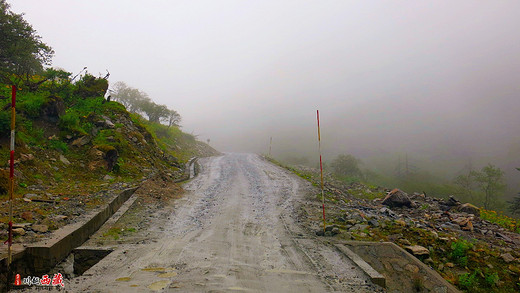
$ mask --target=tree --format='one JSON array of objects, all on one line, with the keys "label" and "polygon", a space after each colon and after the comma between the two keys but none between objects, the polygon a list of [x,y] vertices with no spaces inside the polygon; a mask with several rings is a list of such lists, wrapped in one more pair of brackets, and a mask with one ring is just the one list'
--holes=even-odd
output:
[{"label": "tree", "polygon": [[504,190],[506,186],[503,182],[503,178],[504,172],[499,168],[491,164],[489,164],[481,169],[480,171],[471,171],[470,174],[474,177],[476,182],[481,190],[485,192],[484,208],[488,209],[492,200],[496,198],[497,194]]},{"label": "tree", "polygon": [[23,14],[17,14],[12,12],[8,3],[4,0],[0,0],[0,81],[4,83],[14,83],[11,77],[14,75],[17,79],[29,81],[29,76],[42,72],[44,65],[50,65],[54,52],[51,47],[42,42],[40,37],[28,22],[23,19]]},{"label": "tree", "polygon": [[140,110],[146,114],[150,122],[159,123],[164,120],[168,118],[170,114],[170,110],[168,109],[166,105],[160,105],[153,103],[150,99],[141,101],[140,106]]},{"label": "tree", "polygon": [[170,110],[166,105],[160,105],[153,102],[146,93],[137,89],[130,87],[123,82],[119,81],[114,84],[111,91],[111,95],[114,100],[119,102],[130,112],[141,114],[145,114],[150,122],[158,123],[163,122],[167,123],[168,127],[179,124],[181,120],[181,116],[174,110]]},{"label": "tree", "polygon": [[473,177],[470,170],[467,174],[463,174],[456,177],[453,181],[454,184],[457,185],[460,191],[460,194],[468,199],[471,199],[473,195],[473,190],[472,192],[473,186]]},{"label": "tree", "polygon": [[[518,193],[516,197],[512,200],[508,202],[510,205],[509,209],[512,214],[520,214],[520,193]],[[515,168],[519,171],[520,171],[520,168]]]},{"label": "tree", "polygon": [[141,106],[145,101],[152,102],[146,93],[134,88],[130,87],[123,82],[119,81],[114,84],[111,93],[112,98],[116,101],[120,102],[128,111],[136,113],[141,113]]},{"label": "tree", "polygon": [[335,174],[342,176],[356,176],[361,177],[362,173],[358,165],[362,162],[360,160],[349,154],[348,155],[342,154],[339,155],[332,161],[331,166]]},{"label": "tree", "polygon": [[170,111],[168,116],[167,118],[168,128],[174,125],[178,126],[181,120],[181,117],[179,113],[178,115],[178,112],[174,110],[168,110]]}]

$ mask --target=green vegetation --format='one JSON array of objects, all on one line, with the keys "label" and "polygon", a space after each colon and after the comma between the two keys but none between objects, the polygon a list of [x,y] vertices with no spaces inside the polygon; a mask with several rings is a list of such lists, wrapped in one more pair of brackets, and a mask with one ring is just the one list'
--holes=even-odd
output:
[{"label": "green vegetation", "polygon": [[364,177],[359,166],[361,162],[360,160],[349,154],[343,154],[339,155],[332,161],[331,166],[334,174],[341,178],[348,183],[358,182]]},{"label": "green vegetation", "polygon": [[[518,193],[516,197],[508,203],[510,204],[509,211],[513,214],[519,214],[520,216],[520,193]],[[520,171],[520,168],[517,168],[518,171]]]},{"label": "green vegetation", "polygon": [[484,208],[489,209],[491,201],[495,201],[497,196],[504,190],[506,186],[503,181],[504,172],[500,169],[490,164],[481,169],[480,171],[473,171],[470,173],[475,179],[480,189],[485,193]]},{"label": "green vegetation", "polygon": [[129,235],[136,232],[137,230],[134,228],[127,228],[127,229],[119,227],[111,227],[108,231],[103,234],[104,237],[114,238],[112,239],[116,240],[120,239],[120,237]]},{"label": "green vegetation", "polygon": [[494,223],[500,226],[513,232],[515,232],[520,233],[520,221],[517,219],[508,216],[503,214],[502,212],[497,212],[492,210],[480,209],[480,215],[481,219],[486,220],[492,223]]},{"label": "green vegetation", "polygon": [[[54,53],[51,48],[41,41],[40,37],[28,22],[24,20],[22,14],[17,14],[12,12],[8,3],[4,0],[0,0],[0,22],[1,26],[0,35],[0,83],[5,83],[18,85],[18,82],[22,80],[28,81],[30,76],[42,72],[44,65],[48,65]],[[25,82],[31,91],[34,84]]]},{"label": "green vegetation", "polygon": [[458,239],[458,240],[452,243],[451,246],[451,253],[449,254],[449,258],[455,262],[457,264],[463,267],[467,266],[468,262],[468,258],[467,253],[473,246],[473,244],[463,239]]}]

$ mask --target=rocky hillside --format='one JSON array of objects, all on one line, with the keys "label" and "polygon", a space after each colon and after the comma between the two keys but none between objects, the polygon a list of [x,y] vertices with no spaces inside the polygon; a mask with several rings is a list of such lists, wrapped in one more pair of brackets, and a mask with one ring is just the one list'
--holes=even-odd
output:
[{"label": "rocky hillside", "polygon": [[[18,92],[17,107],[17,128],[15,166],[16,185],[14,205],[15,243],[36,241],[47,236],[49,232],[71,222],[90,209],[100,205],[115,191],[136,185],[155,174],[164,174],[173,180],[181,176],[186,161],[193,156],[206,156],[219,153],[212,148],[196,140],[194,136],[184,133],[176,126],[167,126],[149,122],[141,116],[128,112],[121,104],[104,99],[108,84],[105,79],[85,75],[82,79],[74,83],[67,79],[56,78],[47,80],[34,87],[27,85]],[[0,234],[6,239],[8,217],[7,186],[9,159],[9,139],[10,89],[3,85],[0,89],[0,135],[0,209],[1,225]],[[34,77],[32,85],[37,84],[38,77]]]},{"label": "rocky hillside", "polygon": [[[357,183],[347,186],[327,173],[325,181],[327,220],[328,228],[325,236],[348,240],[371,241],[391,241],[407,250],[433,269],[437,271],[440,275],[463,291],[472,292],[520,292],[520,223],[516,220],[492,211],[480,209],[470,204],[463,204],[451,196],[448,200],[429,197],[422,193],[407,194],[397,189],[389,189]],[[310,225],[319,235],[323,235],[321,217],[321,194],[318,194],[311,209],[304,211],[304,218],[311,219]],[[319,175],[318,170],[302,166],[294,167],[286,167],[300,176],[312,182],[314,186],[319,186]],[[421,292],[421,285],[418,281],[415,289]],[[403,272],[413,274],[413,268],[407,268],[411,271]]]}]

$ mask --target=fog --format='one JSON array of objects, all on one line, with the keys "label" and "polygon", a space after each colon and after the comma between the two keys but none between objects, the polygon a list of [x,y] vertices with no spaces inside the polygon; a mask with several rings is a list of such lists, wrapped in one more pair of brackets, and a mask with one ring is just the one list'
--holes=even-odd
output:
[{"label": "fog", "polygon": [[471,159],[476,167],[488,163],[499,165],[509,173],[509,183],[515,183],[513,167],[520,167],[520,139],[518,134],[520,122],[520,33],[519,1],[151,1],[56,1],[20,0],[11,2],[13,11],[26,13],[25,17],[56,52],[53,65],[77,73],[86,65],[90,73],[103,75],[109,70],[111,83],[122,81],[146,92],[156,101],[178,111],[183,116],[182,129],[197,135],[202,140],[211,139],[211,145],[222,151],[268,152],[270,136],[274,156],[303,155],[316,156],[317,150],[316,110],[320,109],[323,151],[326,160],[340,153],[350,153],[361,158],[369,165],[384,159],[394,162],[405,153],[419,164],[428,164],[437,172],[454,173]]}]

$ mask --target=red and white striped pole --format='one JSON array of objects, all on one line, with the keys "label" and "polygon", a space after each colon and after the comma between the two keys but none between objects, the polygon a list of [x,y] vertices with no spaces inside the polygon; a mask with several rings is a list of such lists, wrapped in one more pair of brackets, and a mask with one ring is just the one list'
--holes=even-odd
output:
[{"label": "red and white striped pole", "polygon": [[11,126],[10,149],[10,163],[9,192],[9,222],[8,241],[8,258],[7,262],[8,268],[12,261],[12,252],[11,248],[12,244],[12,239],[13,221],[12,223],[13,215],[13,210],[14,188],[14,163],[15,141],[15,116],[16,94],[17,88],[13,84],[12,89],[11,114]]},{"label": "red and white striped pole", "polygon": [[323,225],[324,233],[326,228],[326,222],[325,224],[326,219],[325,214],[324,193],[324,189],[323,170],[322,163],[321,144],[320,126],[319,119],[319,110],[317,110],[317,116],[318,136],[319,147],[320,163],[321,183],[322,204],[323,216]]}]

